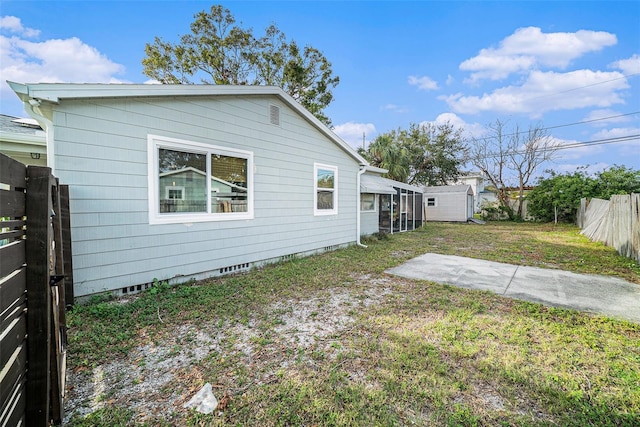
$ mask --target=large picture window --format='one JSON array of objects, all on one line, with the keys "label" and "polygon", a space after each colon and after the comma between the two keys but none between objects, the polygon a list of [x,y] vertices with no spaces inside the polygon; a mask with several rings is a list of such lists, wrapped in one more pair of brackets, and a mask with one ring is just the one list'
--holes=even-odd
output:
[{"label": "large picture window", "polygon": [[148,139],[149,177],[149,206],[151,223],[171,223],[253,218],[252,176],[253,156],[251,152],[150,135]]},{"label": "large picture window", "polygon": [[314,215],[333,215],[338,213],[338,193],[337,189],[338,181],[338,167],[319,164],[314,164]]}]

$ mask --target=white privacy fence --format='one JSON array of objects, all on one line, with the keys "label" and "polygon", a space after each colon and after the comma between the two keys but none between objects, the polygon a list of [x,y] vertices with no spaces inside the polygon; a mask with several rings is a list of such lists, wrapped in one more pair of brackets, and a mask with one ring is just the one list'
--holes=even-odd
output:
[{"label": "white privacy fence", "polygon": [[601,242],[616,249],[622,255],[640,262],[640,194],[633,193],[629,195],[613,195],[610,200],[594,199],[589,200],[582,198],[577,217],[577,222],[582,231],[580,232],[592,240]]}]

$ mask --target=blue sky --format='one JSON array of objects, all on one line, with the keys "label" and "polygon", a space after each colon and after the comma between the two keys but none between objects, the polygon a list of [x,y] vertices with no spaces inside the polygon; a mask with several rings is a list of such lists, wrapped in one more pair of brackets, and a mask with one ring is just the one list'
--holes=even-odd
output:
[{"label": "blue sky", "polygon": [[[640,170],[640,2],[604,1],[473,2],[295,1],[281,2],[223,1],[237,20],[260,36],[268,25],[274,22],[290,39],[319,48],[330,61],[341,82],[334,91],[334,101],[326,111],[333,123],[335,132],[355,147],[373,140],[377,135],[415,123],[447,121],[464,129],[466,136],[483,137],[489,124],[499,120],[524,129],[535,123],[545,127],[559,142],[580,148],[561,150],[555,162],[544,166],[562,172],[588,165],[595,172],[616,164]],[[216,2],[182,1],[3,1],[0,5],[0,113],[19,116],[26,114],[4,80],[24,82],[148,82],[141,65],[145,45],[157,36],[169,42],[188,32],[195,13],[207,9]]]}]

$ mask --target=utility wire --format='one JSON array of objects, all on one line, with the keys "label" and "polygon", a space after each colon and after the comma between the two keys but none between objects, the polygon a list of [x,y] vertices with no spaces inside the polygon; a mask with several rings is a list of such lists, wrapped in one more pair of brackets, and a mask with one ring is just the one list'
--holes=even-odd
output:
[{"label": "utility wire", "polygon": [[623,75],[619,77],[612,79],[577,87],[575,88],[569,89],[562,91],[549,94],[543,94],[538,96],[525,99],[526,101],[555,96],[583,89],[608,83],[619,80],[624,79],[638,75],[640,75],[640,73],[633,73],[628,75]]},{"label": "utility wire", "polygon": [[[590,123],[599,121],[640,114],[640,111],[636,111],[634,112],[626,113],[610,116],[598,118],[576,122],[569,123],[540,128],[539,130],[542,131],[559,128],[572,126]],[[519,131],[506,134],[501,134],[500,137],[508,137],[525,133],[528,131]],[[485,137],[474,137],[470,140],[487,140],[496,139],[496,136],[487,136]]]},{"label": "utility wire", "polygon": [[[612,79],[591,84],[549,94],[543,94],[539,96],[523,99],[526,101],[555,96],[566,93],[575,91],[586,88],[608,83],[626,78],[640,75],[640,73],[631,73],[633,74],[624,75]],[[632,115],[640,113],[640,111],[634,112],[599,118],[577,122],[552,126],[541,128],[542,131],[547,130],[583,124],[589,123]],[[521,132],[513,132],[515,133],[501,135],[505,137],[516,135]],[[479,138],[472,138],[478,140],[494,139],[490,137],[483,137]]]},{"label": "utility wire", "polygon": [[[618,137],[572,143],[563,145],[556,145],[548,147],[542,147],[536,150],[538,153],[551,152],[568,149],[577,149],[587,147],[617,143],[638,140],[640,141],[640,134],[633,135],[629,135]],[[508,150],[502,153],[493,153],[473,158],[478,159],[484,159],[497,158],[503,156],[520,155],[526,153],[526,150],[522,150],[510,151]]]}]

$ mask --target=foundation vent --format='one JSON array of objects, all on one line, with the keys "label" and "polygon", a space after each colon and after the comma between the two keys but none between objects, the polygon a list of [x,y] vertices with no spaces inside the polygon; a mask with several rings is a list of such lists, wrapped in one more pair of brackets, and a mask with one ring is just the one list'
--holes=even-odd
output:
[{"label": "foundation vent", "polygon": [[238,271],[246,270],[250,268],[250,264],[248,263],[244,263],[242,264],[241,264],[225,267],[219,269],[219,273],[221,274]]}]

